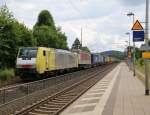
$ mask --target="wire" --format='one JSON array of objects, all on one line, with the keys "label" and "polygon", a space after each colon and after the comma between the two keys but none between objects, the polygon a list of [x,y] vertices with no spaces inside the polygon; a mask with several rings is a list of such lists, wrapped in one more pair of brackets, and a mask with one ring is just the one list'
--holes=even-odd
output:
[{"label": "wire", "polygon": [[84,18],[83,14],[81,12],[78,8],[72,1],[73,0],[68,0],[68,1],[72,7],[73,7],[76,12],[79,12],[77,13],[81,15],[80,16]]}]

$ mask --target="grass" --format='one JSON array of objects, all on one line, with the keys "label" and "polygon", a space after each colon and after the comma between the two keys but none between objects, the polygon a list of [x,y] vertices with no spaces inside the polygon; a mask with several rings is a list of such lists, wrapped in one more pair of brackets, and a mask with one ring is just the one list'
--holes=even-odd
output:
[{"label": "grass", "polygon": [[[143,74],[144,76],[144,77],[139,75],[138,76],[138,77],[142,82],[145,86],[145,67],[144,64],[140,64],[140,61],[137,61],[136,64],[136,66],[135,66],[137,70]],[[150,68],[150,62],[149,64],[149,70]],[[149,85],[150,87],[150,82]],[[150,76],[150,73],[149,74]]]},{"label": "grass", "polygon": [[144,65],[142,65],[138,62],[136,62],[136,66],[135,64],[136,69],[140,71],[141,73],[145,74],[145,69]]},{"label": "grass", "polygon": [[15,74],[14,69],[0,69],[0,79],[1,81],[5,81],[9,80],[15,76]]}]

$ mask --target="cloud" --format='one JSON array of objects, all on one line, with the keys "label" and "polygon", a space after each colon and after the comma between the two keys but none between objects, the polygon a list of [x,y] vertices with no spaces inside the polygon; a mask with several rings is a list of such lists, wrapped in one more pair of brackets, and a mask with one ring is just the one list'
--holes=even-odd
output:
[{"label": "cloud", "polygon": [[145,3],[145,0],[119,0],[123,5],[128,6],[137,6]]},{"label": "cloud", "polygon": [[[127,26],[127,24],[121,24],[121,22],[117,21],[115,17],[114,19],[114,16],[103,16],[105,17],[100,17],[93,19],[84,20],[69,21],[60,23],[58,24],[62,26],[63,31],[65,31],[68,37],[68,41],[70,45],[69,45],[71,48],[71,45],[75,39],[76,37],[80,38],[80,31],[82,26],[83,32],[83,45],[89,46],[90,50],[97,52],[98,51],[104,51],[113,49],[122,50],[122,48],[118,47],[120,45],[117,45],[121,42],[121,46],[122,45],[122,41],[124,45],[125,43],[126,38],[122,40],[122,38],[117,34],[122,32],[123,35],[125,33],[123,32],[122,31],[124,27],[124,30]],[[122,27],[122,30],[120,30],[120,27]],[[117,43],[119,43],[118,44],[114,44]],[[70,34],[71,32],[71,36]]]}]

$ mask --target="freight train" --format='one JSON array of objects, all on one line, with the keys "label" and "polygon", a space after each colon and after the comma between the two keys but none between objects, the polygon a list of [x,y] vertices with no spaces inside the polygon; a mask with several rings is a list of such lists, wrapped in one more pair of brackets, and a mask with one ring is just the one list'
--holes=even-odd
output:
[{"label": "freight train", "polygon": [[110,59],[111,58],[107,59],[109,57],[105,57],[99,54],[91,54],[87,52],[83,51],[80,50],[71,52],[71,51],[64,50],[51,48],[41,47],[24,47],[20,48],[17,56],[16,65],[16,74],[20,76],[21,78],[21,79],[25,80],[38,79],[42,77],[43,76],[48,76],[48,75],[57,73],[57,72],[74,70],[83,68],[87,68],[96,66],[101,65],[107,63],[109,63]]}]

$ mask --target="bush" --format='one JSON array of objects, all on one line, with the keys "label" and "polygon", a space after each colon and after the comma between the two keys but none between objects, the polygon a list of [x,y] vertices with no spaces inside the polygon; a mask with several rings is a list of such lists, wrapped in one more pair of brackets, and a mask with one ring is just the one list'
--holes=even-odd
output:
[{"label": "bush", "polygon": [[2,69],[4,70],[0,70],[0,80],[5,81],[10,79],[14,77],[15,76],[14,69]]},{"label": "bush", "polygon": [[142,67],[144,64],[144,60],[142,58],[138,60],[140,61],[139,62]]}]

